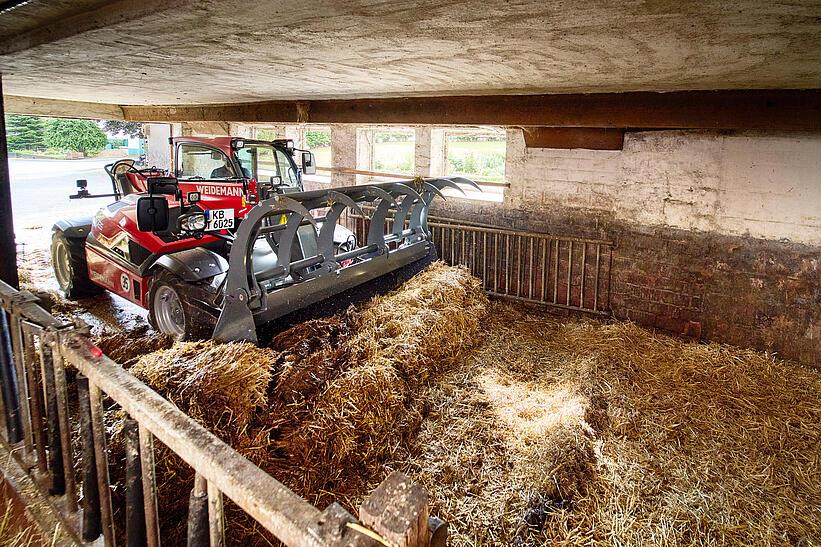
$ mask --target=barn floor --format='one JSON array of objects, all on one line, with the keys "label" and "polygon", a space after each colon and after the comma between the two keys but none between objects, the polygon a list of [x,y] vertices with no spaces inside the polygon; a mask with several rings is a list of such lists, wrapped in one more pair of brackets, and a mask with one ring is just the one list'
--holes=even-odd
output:
[{"label": "barn floor", "polygon": [[393,463],[422,482],[432,495],[435,510],[451,523],[452,545],[512,544],[537,546],[545,543],[634,545],[819,544],[821,533],[821,374],[761,353],[719,345],[688,342],[652,332],[629,323],[557,318],[494,302],[483,340],[475,355],[424,392],[430,408],[409,458]]},{"label": "barn floor", "polygon": [[[414,397],[423,417],[418,428],[368,475],[369,487],[318,495],[312,500],[321,504],[332,494],[351,509],[389,470],[401,469],[420,482],[431,494],[432,512],[450,523],[450,545],[541,545],[547,543],[624,545],[820,544],[821,532],[821,373],[759,352],[677,339],[624,322],[561,317],[493,301],[472,353],[455,366],[421,383]],[[112,319],[105,296],[99,305],[102,326]],[[124,333],[133,330],[126,312]],[[138,327],[134,339],[146,338],[144,330]],[[94,303],[85,305],[86,313],[95,314]]]}]

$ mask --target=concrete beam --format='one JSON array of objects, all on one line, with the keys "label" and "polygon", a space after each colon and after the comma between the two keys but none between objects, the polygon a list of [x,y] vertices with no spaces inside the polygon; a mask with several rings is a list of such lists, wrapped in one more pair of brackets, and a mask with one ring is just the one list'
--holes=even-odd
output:
[{"label": "concrete beam", "polygon": [[37,116],[79,118],[114,120],[125,120],[122,108],[117,105],[97,103],[72,101],[16,96],[8,95],[3,98],[6,114],[16,114]]},{"label": "concrete beam", "polygon": [[120,0],[69,16],[61,18],[49,24],[0,40],[0,55],[6,55],[22,51],[109,26],[134,20],[171,10],[176,10],[191,3],[190,0]]},{"label": "concrete beam", "polygon": [[356,124],[383,123],[414,125],[468,125],[533,126],[656,129],[745,129],[821,131],[821,90],[742,90],[738,91],[693,91],[662,93],[646,92],[585,94],[462,96],[373,99],[286,101],[209,105],[167,106],[123,106],[125,117],[130,120],[166,122],[193,121],[215,121],[297,123],[333,123]]},{"label": "concrete beam", "polygon": [[524,127],[523,132],[526,148],[582,149],[597,150],[622,150],[624,141],[624,130],[615,128],[586,128],[564,127]]}]

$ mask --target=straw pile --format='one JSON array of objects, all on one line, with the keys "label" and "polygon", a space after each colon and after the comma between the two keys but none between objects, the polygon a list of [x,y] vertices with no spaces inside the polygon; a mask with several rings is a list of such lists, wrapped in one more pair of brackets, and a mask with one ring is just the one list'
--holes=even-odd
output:
[{"label": "straw pile", "polygon": [[[360,309],[351,308],[343,314],[298,325],[274,338],[269,349],[246,344],[176,343],[172,348],[145,355],[129,371],[273,476],[321,507],[334,500],[347,501],[350,506],[386,476],[380,465],[410,445],[411,437],[423,419],[424,404],[415,391],[463,360],[478,340],[479,326],[488,302],[477,281],[463,268],[451,268],[438,262],[389,295],[377,297]],[[163,530],[181,540],[192,477],[190,470],[158,444],[158,477]],[[229,534],[233,542],[247,541],[258,529],[228,503]],[[120,461],[122,415],[114,415],[112,450]]]},{"label": "straw pile", "polygon": [[[375,298],[360,312],[351,311],[328,321],[313,322],[296,328],[274,339],[271,347],[284,350],[281,356],[283,362],[271,400],[271,425],[282,433],[275,445],[285,456],[277,475],[319,504],[332,500],[326,493],[359,493],[365,486],[357,478],[367,482],[376,470],[370,465],[392,454],[396,447],[407,443],[409,436],[421,423],[423,402],[416,397],[416,390],[430,379],[461,361],[476,341],[480,321],[485,314],[487,300],[476,279],[463,268],[452,268],[438,262],[389,295]],[[315,340],[306,346],[294,339]]]},{"label": "straw pile", "polygon": [[423,394],[432,409],[423,423],[411,457],[391,464],[405,470],[429,488],[436,512],[450,521],[453,545],[499,544],[540,545],[553,543],[635,545],[819,544],[821,537],[821,374],[765,354],[718,345],[690,343],[648,331],[629,323],[569,322],[536,314],[524,314],[497,303],[492,307],[485,341],[478,353]]}]

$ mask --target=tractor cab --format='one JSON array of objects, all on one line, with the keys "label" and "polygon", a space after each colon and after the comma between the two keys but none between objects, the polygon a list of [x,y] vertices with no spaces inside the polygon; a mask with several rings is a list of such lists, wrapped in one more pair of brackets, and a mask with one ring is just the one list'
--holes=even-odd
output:
[{"label": "tractor cab", "polygon": [[302,192],[302,174],[315,172],[312,153],[300,151],[301,166],[297,166],[294,160],[295,149],[292,140],[263,141],[229,137],[204,138],[176,137],[172,138],[174,173],[182,194],[196,193],[199,197],[199,204],[204,209],[234,209],[236,217],[242,217],[257,203],[278,193]]}]

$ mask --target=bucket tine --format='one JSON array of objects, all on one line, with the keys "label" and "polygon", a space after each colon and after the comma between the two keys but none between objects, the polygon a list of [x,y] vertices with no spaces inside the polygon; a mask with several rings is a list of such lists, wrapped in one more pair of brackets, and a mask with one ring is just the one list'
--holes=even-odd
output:
[{"label": "bucket tine", "polygon": [[439,180],[449,180],[455,183],[462,184],[469,186],[482,193],[481,187],[477,183],[470,179],[464,177],[454,176],[444,178]]},{"label": "bucket tine", "polygon": [[385,242],[385,224],[388,212],[391,206],[396,205],[395,198],[383,189],[378,187],[371,187],[370,193],[378,198],[379,202],[374,211],[371,217],[367,241],[367,245],[376,245],[380,254],[387,250],[387,246]]},{"label": "bucket tine", "polygon": [[[399,195],[405,195],[394,216],[394,221],[392,234],[397,237],[401,236],[405,228],[405,221],[412,207],[416,203],[423,203],[424,201],[421,195],[409,186],[401,183],[394,183],[391,188]],[[413,230],[413,225],[410,229]]]},{"label": "bucket tine", "polygon": [[364,213],[357,203],[349,195],[334,191],[329,191],[328,196],[328,202],[330,205],[330,210],[326,216],[319,233],[318,242],[318,252],[324,259],[324,264],[329,268],[328,271],[335,269],[334,250],[334,233],[338,220],[342,213],[346,208],[350,208],[357,214],[364,217]]}]

